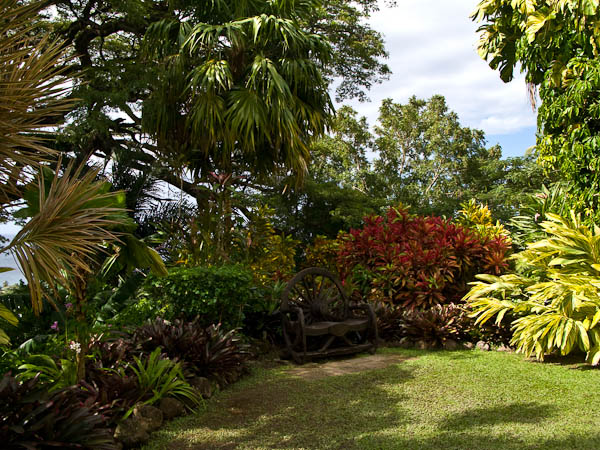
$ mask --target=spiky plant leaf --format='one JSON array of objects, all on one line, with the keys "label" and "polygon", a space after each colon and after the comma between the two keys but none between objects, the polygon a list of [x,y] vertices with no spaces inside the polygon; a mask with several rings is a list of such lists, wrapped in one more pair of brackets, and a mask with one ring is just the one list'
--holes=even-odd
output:
[{"label": "spiky plant leaf", "polygon": [[[33,309],[38,314],[42,308],[42,299],[45,295],[43,288],[44,281],[52,288],[58,283],[69,287],[73,275],[79,273],[84,274],[91,273],[90,259],[101,250],[104,244],[118,240],[117,234],[109,230],[116,225],[127,223],[128,219],[120,203],[120,193],[107,192],[106,183],[97,180],[98,168],[82,174],[82,168],[75,169],[71,164],[62,175],[55,173],[47,190],[46,178],[40,173],[37,179],[37,204],[29,203],[28,208],[35,214],[17,234],[7,247],[0,251],[11,251],[27,280],[31,292]],[[52,304],[52,298],[45,296]]]},{"label": "spiky plant leaf", "polygon": [[15,0],[0,2],[0,209],[20,196],[20,184],[27,176],[28,167],[36,165],[49,159],[54,153],[43,145],[44,136],[49,128],[53,126],[73,104],[73,100],[64,98],[70,86],[65,81],[61,62],[65,57],[64,45],[34,31],[34,23],[39,10],[44,6],[42,2],[35,2],[20,7]]}]

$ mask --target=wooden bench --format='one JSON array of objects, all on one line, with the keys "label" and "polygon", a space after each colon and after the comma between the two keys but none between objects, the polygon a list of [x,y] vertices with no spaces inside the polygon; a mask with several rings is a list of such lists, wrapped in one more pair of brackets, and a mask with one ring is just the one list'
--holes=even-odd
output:
[{"label": "wooden bench", "polygon": [[318,268],[309,268],[301,271],[289,281],[283,293],[280,311],[282,319],[282,330],[288,356],[300,365],[310,359],[368,351],[375,352],[378,340],[376,316],[368,303],[351,304],[336,276],[324,269]]}]

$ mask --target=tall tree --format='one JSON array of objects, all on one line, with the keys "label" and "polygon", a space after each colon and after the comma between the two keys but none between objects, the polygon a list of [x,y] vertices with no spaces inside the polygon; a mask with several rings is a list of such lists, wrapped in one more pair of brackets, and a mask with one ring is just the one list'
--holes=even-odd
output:
[{"label": "tall tree", "polygon": [[[147,59],[141,52],[144,38],[151,26],[179,23],[181,28],[173,25],[170,29],[173,34],[165,37],[166,42],[173,42],[177,35],[182,36],[196,25],[202,24],[218,26],[235,20],[251,17],[258,11],[274,8],[287,8],[286,14],[278,13],[280,18],[289,16],[294,11],[304,11],[295,17],[304,33],[315,34],[332,45],[332,56],[326,63],[322,60],[319,68],[324,74],[327,81],[341,77],[342,81],[338,94],[339,98],[363,97],[370,86],[386,77],[389,70],[380,60],[386,56],[381,35],[368,27],[364,20],[378,6],[375,0],[320,2],[300,0],[280,2],[254,1],[229,2],[222,0],[203,2],[188,0],[169,1],[113,0],[99,2],[95,0],[53,0],[57,13],[50,20],[52,29],[69,43],[76,62],[69,67],[81,74],[74,93],[81,101],[80,106],[71,116],[71,125],[67,127],[58,144],[60,149],[77,152],[82,159],[92,155],[108,159],[119,149],[135,153],[138,168],[147,171],[153,170],[156,177],[195,196],[193,176],[185,170],[186,161],[171,157],[168,168],[156,162],[162,160],[159,147],[142,132],[141,110],[149,96],[158,94],[150,87],[159,79],[164,79],[163,66]],[[195,59],[200,58],[202,52],[195,48]]]},{"label": "tall tree", "polygon": [[499,146],[486,147],[483,132],[462,127],[456,115],[448,110],[443,97],[436,96],[427,101],[414,98],[404,105],[388,100],[383,102],[376,134],[371,132],[365,117],[361,117],[352,108],[344,107],[339,110],[329,134],[313,144],[308,177],[301,189],[289,190],[290,181],[283,178],[277,190],[261,199],[276,209],[277,226],[304,242],[309,242],[318,234],[334,238],[338,231],[360,226],[365,216],[379,213],[386,207],[402,201],[415,213],[453,216],[458,212],[461,203],[472,198],[489,205],[496,219],[508,221],[517,211],[524,194],[538,189],[546,180],[533,155],[502,160]]},{"label": "tall tree", "polygon": [[486,0],[480,2],[474,14],[474,19],[481,22],[479,52],[493,69],[499,69],[502,80],[506,82],[512,80],[514,70],[519,66],[525,73],[526,79],[532,88],[538,87],[542,103],[539,110],[537,148],[540,163],[549,171],[556,172],[570,183],[571,196],[580,209],[597,214],[599,203],[597,194],[600,189],[600,124],[599,120],[600,108],[600,64],[598,58],[600,4],[593,0],[530,1]]},{"label": "tall tree", "polygon": [[376,147],[379,155],[374,162],[374,169],[384,182],[380,184],[381,194],[392,202],[401,202],[411,206],[416,212],[452,216],[459,208],[460,203],[475,196],[483,188],[486,192],[483,166],[490,161],[500,160],[502,150],[497,146],[486,148],[484,132],[461,126],[457,115],[449,110],[443,96],[433,96],[428,101],[413,97],[405,104],[394,103],[391,99],[384,100],[380,108],[379,124],[376,128]]},{"label": "tall tree", "polygon": [[332,124],[330,133],[313,143],[311,153],[310,175],[316,182],[332,182],[344,188],[351,188],[366,193],[370,168],[368,156],[372,156],[374,148],[374,140],[365,117],[358,117],[357,111],[345,105],[337,111],[336,116]]}]

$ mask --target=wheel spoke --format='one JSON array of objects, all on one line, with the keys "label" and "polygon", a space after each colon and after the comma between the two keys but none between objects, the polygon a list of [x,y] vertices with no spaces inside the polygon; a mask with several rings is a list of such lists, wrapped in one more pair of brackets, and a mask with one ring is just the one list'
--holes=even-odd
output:
[{"label": "wheel spoke", "polygon": [[306,291],[307,296],[311,299],[310,300],[311,303],[315,301],[312,290],[311,289],[307,282],[306,277],[302,279],[302,284],[304,287]]},{"label": "wheel spoke", "polygon": [[305,308],[312,303],[310,297],[306,296],[297,284],[296,284],[290,292],[294,292],[297,294],[293,301],[296,305],[297,306],[302,308],[303,309]]}]

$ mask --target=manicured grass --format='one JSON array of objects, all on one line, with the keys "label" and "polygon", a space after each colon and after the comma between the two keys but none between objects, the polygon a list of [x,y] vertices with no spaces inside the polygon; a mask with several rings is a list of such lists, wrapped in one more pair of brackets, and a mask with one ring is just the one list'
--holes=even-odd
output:
[{"label": "manicured grass", "polygon": [[379,352],[392,352],[414,357],[383,369],[312,380],[286,375],[286,368],[260,370],[208,402],[204,412],[177,420],[153,435],[148,449],[272,449],[523,449],[600,449],[600,371],[583,366],[531,362],[518,355],[494,352],[467,351],[447,352],[426,352],[390,349],[384,349]]}]

